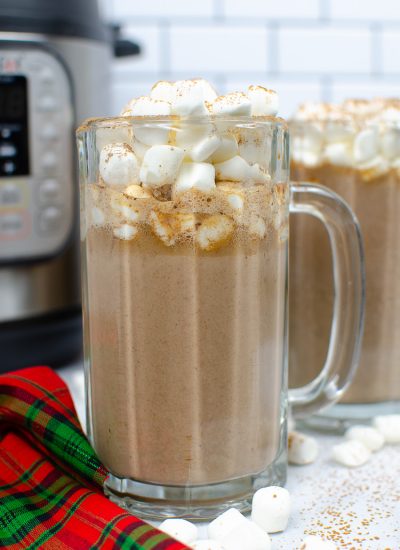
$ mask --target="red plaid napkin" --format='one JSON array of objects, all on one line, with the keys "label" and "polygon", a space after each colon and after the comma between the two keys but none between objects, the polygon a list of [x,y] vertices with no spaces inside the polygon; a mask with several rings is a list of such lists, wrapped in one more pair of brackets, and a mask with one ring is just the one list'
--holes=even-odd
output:
[{"label": "red plaid napkin", "polygon": [[49,367],[35,367],[0,376],[0,548],[17,549],[21,548],[62,550],[83,549],[185,550],[187,546],[177,542],[109,501],[102,493],[102,486],[107,474],[82,432],[70,394],[64,382]]}]

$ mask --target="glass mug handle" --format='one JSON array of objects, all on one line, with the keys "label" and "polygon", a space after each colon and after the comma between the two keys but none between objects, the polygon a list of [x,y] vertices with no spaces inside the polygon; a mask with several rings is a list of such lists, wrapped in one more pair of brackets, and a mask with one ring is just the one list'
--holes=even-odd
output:
[{"label": "glass mug handle", "polygon": [[291,184],[290,214],[304,213],[318,218],[324,225],[328,233],[333,261],[334,306],[327,358],[318,376],[305,386],[289,390],[289,403],[294,417],[299,418],[307,416],[326,407],[339,399],[349,384],[356,370],[360,355],[362,334],[364,321],[365,291],[365,273],[363,243],[357,219],[345,201],[335,193],[323,186],[309,183]]}]

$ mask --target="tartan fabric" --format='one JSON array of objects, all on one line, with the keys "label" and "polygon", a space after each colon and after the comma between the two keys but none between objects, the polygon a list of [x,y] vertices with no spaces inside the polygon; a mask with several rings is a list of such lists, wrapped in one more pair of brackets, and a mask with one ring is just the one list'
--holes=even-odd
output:
[{"label": "tartan fabric", "polygon": [[107,474],[82,432],[69,391],[63,381],[49,367],[35,367],[0,376],[0,547],[15,550],[23,548],[60,550],[75,549],[86,549],[184,550],[186,546],[172,539],[109,501],[102,493],[102,486]]}]

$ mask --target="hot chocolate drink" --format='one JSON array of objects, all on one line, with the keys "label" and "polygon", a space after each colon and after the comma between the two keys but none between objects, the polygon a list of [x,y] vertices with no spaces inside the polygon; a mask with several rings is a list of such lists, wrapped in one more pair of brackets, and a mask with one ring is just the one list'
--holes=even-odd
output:
[{"label": "hot chocolate drink", "polygon": [[[258,99],[251,101],[251,94],[229,94],[218,99],[202,80],[173,85],[179,99],[179,89],[195,89],[203,104],[216,118],[185,125],[183,118],[169,118],[150,128],[131,118],[130,126],[121,119],[98,129],[96,139],[100,157],[98,177],[84,187],[84,257],[87,278],[86,305],[87,350],[90,355],[90,438],[101,460],[114,476],[162,485],[175,486],[212,484],[263,472],[275,459],[281,446],[281,391],[285,386],[283,372],[288,200],[288,184],[273,180],[269,167],[270,129],[251,115],[274,113],[273,92],[252,87]],[[165,96],[173,92],[169,83],[160,83],[152,90],[152,97],[133,101],[123,113],[130,116],[145,114],[171,115]],[[247,130],[217,116],[225,110],[249,115]],[[192,96],[182,93],[182,109],[187,108]]]},{"label": "hot chocolate drink", "polygon": [[[398,336],[400,324],[400,301],[398,289],[400,282],[400,254],[397,244],[400,238],[398,219],[400,211],[400,103],[392,100],[357,101],[353,100],[339,105],[304,105],[292,125],[292,178],[296,181],[313,181],[327,186],[345,199],[353,209],[360,223],[365,245],[366,277],[366,309],[365,326],[360,365],[354,380],[340,402],[351,404],[369,404],[400,400],[400,341]],[[291,228],[290,315],[290,384],[298,387],[311,380],[316,374],[327,353],[332,316],[333,290],[331,256],[328,237],[320,222],[309,218],[295,217]]]}]

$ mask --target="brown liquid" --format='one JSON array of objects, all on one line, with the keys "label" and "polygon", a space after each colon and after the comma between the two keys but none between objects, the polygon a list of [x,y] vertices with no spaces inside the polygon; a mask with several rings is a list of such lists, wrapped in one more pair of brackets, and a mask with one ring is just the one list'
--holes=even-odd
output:
[{"label": "brown liquid", "polygon": [[286,244],[271,224],[265,239],[249,239],[238,231],[230,242],[214,252],[201,251],[191,243],[166,246],[144,228],[133,241],[124,241],[115,237],[109,228],[90,227],[86,234],[87,294],[86,312],[91,366],[90,373],[92,441],[101,460],[112,473],[120,477],[168,485],[203,484],[223,481],[263,471],[275,459],[279,446],[281,389],[283,384]]},{"label": "brown liquid", "polygon": [[[400,226],[398,217],[400,212],[400,184],[399,177],[394,170],[380,177],[367,181],[355,169],[338,167],[326,164],[316,168],[293,165],[292,178],[297,181],[314,181],[325,185],[340,195],[350,204],[359,220],[364,240],[366,268],[366,317],[360,364],[354,380],[342,399],[342,403],[369,403],[400,399]],[[320,222],[296,214],[291,221],[290,274],[290,332],[289,347],[290,369],[289,373],[290,385],[298,387],[312,380],[322,367],[327,351],[332,315],[333,292],[331,255],[327,235]]]}]

